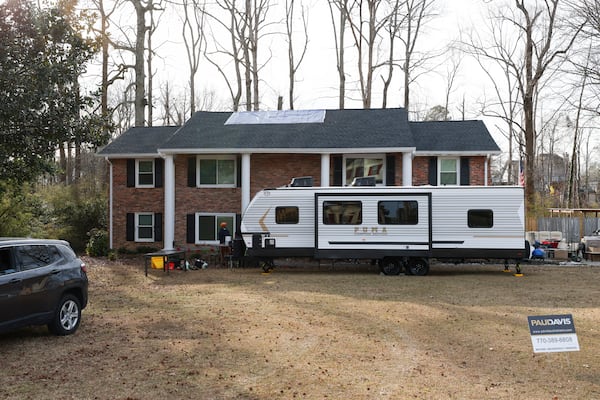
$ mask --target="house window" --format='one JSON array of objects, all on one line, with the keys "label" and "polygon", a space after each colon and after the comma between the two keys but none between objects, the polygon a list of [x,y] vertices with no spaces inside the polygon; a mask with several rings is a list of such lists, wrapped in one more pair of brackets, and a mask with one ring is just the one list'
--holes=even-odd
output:
[{"label": "house window", "polygon": [[154,242],[154,213],[135,213],[135,242]]},{"label": "house window", "polygon": [[154,178],[155,174],[154,167],[154,160],[136,160],[136,187],[154,187]]},{"label": "house window", "polygon": [[440,185],[459,185],[459,171],[460,163],[458,158],[439,158],[439,175],[438,180]]},{"label": "house window", "polygon": [[493,210],[468,210],[468,228],[493,228]]},{"label": "house window", "polygon": [[235,157],[211,158],[198,157],[198,181],[197,183],[199,187],[236,187],[236,161]]},{"label": "house window", "polygon": [[275,211],[276,223],[279,224],[298,224],[299,220],[299,211],[298,207],[294,206],[289,206],[285,207],[276,207]]},{"label": "house window", "polygon": [[345,158],[345,167],[344,172],[345,176],[344,180],[346,185],[350,185],[355,178],[370,176],[375,176],[376,184],[380,185],[384,184],[384,157],[380,155],[372,156],[358,157],[354,156]]},{"label": "house window", "polygon": [[323,204],[323,223],[326,225],[358,225],[362,224],[362,203],[359,201],[325,201]]},{"label": "house window", "polygon": [[412,200],[408,201],[378,201],[378,220],[379,224],[392,225],[418,225],[418,205],[417,201]]},{"label": "house window", "polygon": [[232,235],[235,235],[235,214],[220,214],[196,213],[196,219],[197,223],[196,228],[196,242],[207,242],[218,241],[218,230],[219,232],[221,222],[226,222],[229,230]]}]

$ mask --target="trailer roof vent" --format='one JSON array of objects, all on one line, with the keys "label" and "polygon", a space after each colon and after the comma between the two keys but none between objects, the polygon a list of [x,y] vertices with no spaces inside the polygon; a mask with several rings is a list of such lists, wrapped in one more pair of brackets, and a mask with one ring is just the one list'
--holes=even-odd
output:
[{"label": "trailer roof vent", "polygon": [[312,187],[313,185],[313,177],[311,176],[307,176],[303,177],[293,177],[289,185],[291,187]]},{"label": "trailer roof vent", "polygon": [[350,186],[376,186],[376,177],[374,176],[367,176],[365,177],[355,177],[352,182]]}]

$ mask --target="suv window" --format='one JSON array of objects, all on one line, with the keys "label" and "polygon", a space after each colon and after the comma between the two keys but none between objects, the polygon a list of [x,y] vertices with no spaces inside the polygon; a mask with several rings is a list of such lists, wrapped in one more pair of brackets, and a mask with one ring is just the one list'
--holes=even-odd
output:
[{"label": "suv window", "polygon": [[56,247],[51,245],[25,245],[16,247],[16,255],[22,270],[28,270],[43,267],[55,263],[61,259],[61,255]]},{"label": "suv window", "polygon": [[0,275],[3,275],[16,272],[11,255],[11,248],[0,248]]}]

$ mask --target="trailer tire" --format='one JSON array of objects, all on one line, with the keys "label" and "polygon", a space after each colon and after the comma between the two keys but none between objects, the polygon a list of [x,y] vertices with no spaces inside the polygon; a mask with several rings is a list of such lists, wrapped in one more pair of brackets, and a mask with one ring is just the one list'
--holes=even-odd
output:
[{"label": "trailer tire", "polygon": [[380,261],[380,266],[381,272],[385,275],[399,275],[402,271],[402,264],[399,259],[393,258],[385,258]]},{"label": "trailer tire", "polygon": [[410,275],[423,276],[427,275],[429,271],[429,261],[425,258],[409,258],[407,266],[407,270]]}]

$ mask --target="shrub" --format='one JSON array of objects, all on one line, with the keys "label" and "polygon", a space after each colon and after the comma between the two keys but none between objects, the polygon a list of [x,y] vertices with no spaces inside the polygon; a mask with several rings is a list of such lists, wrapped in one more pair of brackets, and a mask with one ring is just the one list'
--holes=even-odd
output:
[{"label": "shrub", "polygon": [[90,238],[86,246],[86,255],[94,257],[103,256],[107,256],[109,251],[109,247],[108,232],[105,230],[98,229],[94,229],[88,234]]}]

